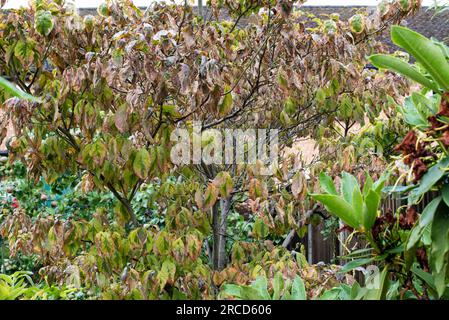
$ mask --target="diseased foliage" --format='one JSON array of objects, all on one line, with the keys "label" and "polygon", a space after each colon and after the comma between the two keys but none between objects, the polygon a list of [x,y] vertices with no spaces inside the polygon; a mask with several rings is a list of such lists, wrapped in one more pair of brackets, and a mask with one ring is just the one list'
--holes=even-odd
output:
[{"label": "diseased foliage", "polygon": [[[324,170],[334,173],[350,170],[359,175],[366,170],[376,174],[383,170],[382,157],[365,155],[372,146],[354,148],[359,138],[351,130],[365,126],[369,130],[385,116],[392,121],[396,113],[390,108],[393,101],[409,91],[409,82],[394,74],[378,72],[367,67],[366,57],[385,48],[374,39],[377,33],[419,9],[420,1],[412,1],[406,9],[399,0],[380,7],[374,16],[359,12],[346,22],[334,14],[325,19],[307,14],[296,7],[302,1],[210,1],[210,17],[196,15],[191,7],[155,4],[143,12],[128,1],[109,1],[98,7],[98,15],[81,17],[62,1],[33,1],[31,8],[0,12],[0,72],[18,87],[0,92],[3,126],[11,120],[17,135],[10,145],[11,159],[19,159],[26,163],[29,176],[38,181],[42,176],[49,185],[65,173],[81,174],[80,190],[87,193],[93,190],[110,191],[116,200],[112,212],[99,207],[90,220],[75,217],[66,219],[44,214],[31,218],[20,206],[4,219],[1,230],[2,237],[7,238],[11,254],[37,254],[44,266],[40,273],[56,283],[88,288],[93,296],[108,298],[213,298],[223,283],[246,285],[259,276],[284,277],[294,284],[291,290],[299,290],[297,274],[301,275],[311,296],[317,296],[336,283],[334,269],[322,273],[305,264],[302,253],[292,253],[272,243],[292,230],[301,235],[305,234],[314,202],[307,195],[309,190],[317,190],[318,173]],[[215,128],[246,129],[251,128],[280,129],[279,148],[282,153],[299,139],[314,139],[319,144],[320,160],[306,168],[299,160],[285,155],[275,167],[275,176],[262,176],[263,163],[244,165],[212,165],[204,163],[178,166],[170,162],[171,134],[176,128],[192,128],[194,120],[202,123],[201,132]],[[134,204],[137,193],[149,184],[157,185],[156,206],[165,219],[163,228],[149,223],[150,219],[136,213]],[[229,253],[227,246],[228,215],[233,210],[252,216],[254,222],[250,240],[243,242],[235,241]],[[375,192],[371,191],[365,199],[367,207],[376,205],[368,203]],[[231,17],[227,21],[221,18],[225,11]],[[303,294],[285,291],[289,297]],[[307,180],[304,168],[313,176]],[[388,149],[389,140],[380,145]],[[360,167],[351,166],[359,159]],[[369,215],[376,211],[369,207]]]}]

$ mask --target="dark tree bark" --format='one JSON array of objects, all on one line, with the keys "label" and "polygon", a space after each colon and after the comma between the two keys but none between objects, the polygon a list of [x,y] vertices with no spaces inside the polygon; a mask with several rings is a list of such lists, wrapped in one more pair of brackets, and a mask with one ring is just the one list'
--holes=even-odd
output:
[{"label": "dark tree bark", "polygon": [[223,270],[227,264],[226,243],[227,216],[231,206],[231,202],[230,198],[226,199],[221,199],[212,207],[213,213],[213,236],[214,240],[213,247],[213,268],[216,270]]}]

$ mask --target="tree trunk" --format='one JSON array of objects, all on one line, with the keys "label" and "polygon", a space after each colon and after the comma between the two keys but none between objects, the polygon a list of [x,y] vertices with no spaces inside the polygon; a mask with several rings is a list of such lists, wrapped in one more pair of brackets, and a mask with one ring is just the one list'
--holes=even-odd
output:
[{"label": "tree trunk", "polygon": [[107,184],[108,189],[112,192],[118,201],[120,201],[127,211],[131,219],[131,221],[134,226],[135,227],[139,226],[136,215],[135,214],[130,201],[125,197],[122,196],[114,187],[111,183]]},{"label": "tree trunk", "polygon": [[212,207],[213,213],[213,236],[214,240],[213,249],[213,268],[220,271],[224,269],[227,263],[226,244],[227,215],[230,209],[231,202],[230,199],[221,199]]},{"label": "tree trunk", "polygon": [[131,221],[134,227],[138,227],[139,225],[138,221],[131,204],[128,200],[125,199],[125,202],[122,202],[128,212],[128,213],[130,216]]}]

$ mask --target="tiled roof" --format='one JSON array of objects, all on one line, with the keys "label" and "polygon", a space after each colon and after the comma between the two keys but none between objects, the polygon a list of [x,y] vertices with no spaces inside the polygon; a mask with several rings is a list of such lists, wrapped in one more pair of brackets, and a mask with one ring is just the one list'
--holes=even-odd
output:
[{"label": "tiled roof", "polygon": [[[428,37],[433,37],[442,41],[449,43],[449,11],[443,12],[436,15],[434,11],[427,8],[423,8],[416,15],[408,18],[402,24]],[[316,15],[334,13],[334,12],[339,13],[342,19],[349,19],[353,14],[359,10],[366,10],[373,13],[374,7],[333,7],[303,7],[302,10],[314,13]],[[388,44],[394,49],[390,39],[388,30],[381,35],[381,40]]]}]

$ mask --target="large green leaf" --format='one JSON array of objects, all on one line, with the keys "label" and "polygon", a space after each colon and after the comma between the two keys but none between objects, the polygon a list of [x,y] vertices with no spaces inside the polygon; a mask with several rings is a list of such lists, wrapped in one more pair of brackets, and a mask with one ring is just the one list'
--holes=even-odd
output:
[{"label": "large green leaf", "polygon": [[445,184],[442,189],[442,197],[446,205],[449,207],[449,184]]},{"label": "large green leaf", "polygon": [[319,176],[319,180],[321,188],[327,193],[330,194],[337,195],[337,192],[334,184],[332,178],[325,173],[323,172],[321,172]]},{"label": "large green leaf", "polygon": [[412,230],[408,239],[406,247],[407,251],[412,249],[421,238],[425,228],[428,225],[433,221],[435,213],[440,204],[442,199],[441,197],[437,197],[428,204],[421,215],[418,222]]},{"label": "large green leaf", "polygon": [[434,280],[431,274],[423,270],[415,264],[415,265],[412,266],[410,270],[417,276],[427,284],[428,286],[432,291],[436,292],[436,289]]},{"label": "large green leaf", "polygon": [[364,197],[366,197],[372,188],[374,183],[373,180],[370,175],[366,171],[365,178],[365,182],[363,186],[363,193]]},{"label": "large green leaf", "polygon": [[379,194],[372,190],[371,189],[365,199],[363,210],[363,225],[365,229],[366,230],[370,230],[376,221],[378,209],[380,202],[381,198]]},{"label": "large green leaf", "polygon": [[374,257],[370,257],[368,258],[356,259],[349,262],[344,265],[338,272],[338,273],[343,274],[353,270],[354,269],[368,264],[374,261]]},{"label": "large green leaf", "polygon": [[246,287],[242,290],[244,294],[244,299],[255,300],[270,300],[271,298],[268,291],[268,285],[267,280],[264,276],[260,276],[248,287]]},{"label": "large green leaf", "polygon": [[297,275],[296,276],[293,282],[291,292],[291,299],[294,300],[306,300],[307,298],[305,287],[303,280]]},{"label": "large green leaf", "polygon": [[359,187],[357,180],[354,176],[346,172],[342,172],[341,188],[341,192],[344,198],[348,203],[352,204],[354,189]]},{"label": "large green leaf", "polygon": [[404,27],[398,26],[393,26],[391,30],[391,37],[394,43],[406,50],[427,70],[432,77],[445,91],[449,91],[449,65],[442,51],[434,42],[420,34]]},{"label": "large green leaf", "polygon": [[249,286],[240,286],[232,284],[227,284],[223,285],[223,292],[227,295],[234,297],[238,299],[247,300],[270,300],[271,298],[268,291],[268,283],[266,277],[260,276]]},{"label": "large green leaf", "polygon": [[384,300],[388,291],[389,283],[388,274],[389,274],[388,270],[388,266],[385,266],[382,272],[376,277],[375,281],[376,282],[372,284],[376,287],[368,290],[367,293],[364,298],[366,300]]},{"label": "large green leaf", "polygon": [[449,157],[447,157],[442,159],[436,164],[431,168],[428,171],[422,178],[418,187],[412,190],[409,194],[409,205],[417,203],[422,195],[429,191],[443,176],[445,174],[445,170],[449,165]]},{"label": "large green leaf", "polygon": [[354,210],[352,206],[345,200],[340,197],[335,195],[321,194],[312,194],[312,198],[319,202],[323,203],[327,210],[341,219],[344,223],[353,228],[358,228],[360,224],[358,220],[356,219],[356,215]]},{"label": "large green leaf", "polygon": [[339,287],[335,287],[331,289],[326,291],[321,295],[319,299],[322,300],[339,300],[339,297],[341,293],[341,288]]},{"label": "large green leaf", "polygon": [[5,79],[1,77],[0,78],[0,88],[10,95],[11,95],[15,97],[33,102],[40,102],[40,99],[37,98],[29,94],[24,92],[18,88],[13,84]]},{"label": "large green leaf", "polygon": [[364,202],[362,194],[359,188],[357,187],[353,189],[352,202],[352,206],[354,210],[355,216],[360,225],[362,225],[364,220]]},{"label": "large green leaf", "polygon": [[432,81],[427,78],[415,68],[408,63],[398,58],[389,55],[377,54],[369,57],[369,60],[377,67],[394,71],[409,78],[414,81],[420,84],[437,92],[440,90]]},{"label": "large green leaf", "polygon": [[377,193],[380,195],[381,194],[383,189],[384,189],[384,186],[390,175],[391,174],[390,171],[387,171],[383,173],[377,181],[373,183],[372,189]]},{"label": "large green leaf", "polygon": [[237,285],[233,284],[224,284],[222,288],[222,291],[227,295],[240,299],[242,299],[242,296],[241,287]]},{"label": "large green leaf", "polygon": [[418,128],[427,128],[431,125],[427,119],[431,115],[422,113],[418,106],[415,103],[411,97],[407,97],[404,102],[404,105],[399,107],[399,111],[401,112],[403,116],[405,121],[409,124]]},{"label": "large green leaf", "polygon": [[435,279],[435,285],[439,296],[442,296],[446,288],[447,280],[446,274],[447,274],[449,251],[449,209],[445,204],[439,206],[435,214],[432,225],[431,234],[432,243],[431,244],[431,253],[429,261],[432,269],[432,273]]},{"label": "large green leaf", "polygon": [[432,95],[431,97],[427,97],[424,95],[418,92],[413,92],[411,96],[412,101],[415,106],[419,111],[426,119],[431,116],[435,115],[439,110],[439,108],[441,101],[441,96],[439,95]]},{"label": "large green leaf", "polygon": [[273,300],[279,300],[281,296],[282,291],[284,288],[284,281],[283,276],[281,272],[277,272],[274,277],[273,282]]}]

